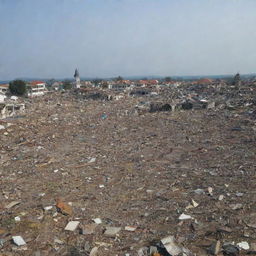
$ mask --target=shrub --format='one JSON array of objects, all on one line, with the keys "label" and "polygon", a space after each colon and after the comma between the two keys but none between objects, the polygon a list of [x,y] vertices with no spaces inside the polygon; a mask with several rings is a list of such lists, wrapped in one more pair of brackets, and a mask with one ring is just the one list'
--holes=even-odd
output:
[{"label": "shrub", "polygon": [[11,93],[11,94],[20,96],[25,95],[27,90],[26,85],[26,83],[24,81],[20,80],[15,80],[9,83],[9,89]]}]

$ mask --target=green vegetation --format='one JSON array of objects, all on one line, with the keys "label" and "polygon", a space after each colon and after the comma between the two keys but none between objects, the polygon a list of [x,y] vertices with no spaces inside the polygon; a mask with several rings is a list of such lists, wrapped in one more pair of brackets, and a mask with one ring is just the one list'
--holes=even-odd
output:
[{"label": "green vegetation", "polygon": [[70,81],[69,80],[65,80],[63,83],[63,89],[67,90],[72,89],[72,85]]},{"label": "green vegetation", "polygon": [[9,89],[11,93],[11,94],[19,96],[25,95],[27,90],[26,83],[22,80],[15,80],[9,83]]}]

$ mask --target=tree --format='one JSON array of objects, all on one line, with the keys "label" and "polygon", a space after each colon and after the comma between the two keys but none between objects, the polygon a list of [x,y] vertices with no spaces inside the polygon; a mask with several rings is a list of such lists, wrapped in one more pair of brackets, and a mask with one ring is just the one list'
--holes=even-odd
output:
[{"label": "tree", "polygon": [[124,80],[123,77],[119,76],[114,79],[116,81],[123,81]]},{"label": "tree", "polygon": [[165,82],[171,82],[171,77],[165,77]]},{"label": "tree", "polygon": [[27,90],[26,83],[22,80],[15,80],[9,83],[9,89],[11,93],[11,94],[19,96],[25,95]]},{"label": "tree", "polygon": [[70,81],[69,80],[65,80],[63,83],[63,89],[67,90],[72,89],[72,85]]}]

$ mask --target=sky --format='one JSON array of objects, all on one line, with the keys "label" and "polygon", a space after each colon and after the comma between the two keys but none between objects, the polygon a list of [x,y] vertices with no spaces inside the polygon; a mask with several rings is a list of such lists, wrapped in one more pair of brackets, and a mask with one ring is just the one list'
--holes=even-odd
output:
[{"label": "sky", "polygon": [[233,74],[239,72],[243,74],[256,73],[256,0],[250,0],[0,0],[0,80],[12,79],[25,77],[56,78],[73,78],[75,68],[79,69],[81,77],[100,77],[104,78],[120,76],[146,76],[157,75],[161,76],[214,75]]}]

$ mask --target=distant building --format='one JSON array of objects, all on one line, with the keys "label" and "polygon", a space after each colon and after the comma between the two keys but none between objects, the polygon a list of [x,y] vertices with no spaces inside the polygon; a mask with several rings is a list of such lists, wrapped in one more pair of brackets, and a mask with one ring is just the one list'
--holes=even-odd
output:
[{"label": "distant building", "polygon": [[36,96],[40,96],[44,95],[47,91],[46,87],[46,83],[42,81],[33,81],[28,84],[28,96],[32,97]]},{"label": "distant building", "polygon": [[75,86],[75,89],[79,89],[81,87],[81,83],[78,69],[76,69],[75,72],[74,77],[76,81],[75,84],[74,88]]},{"label": "distant building", "polygon": [[0,94],[4,94],[4,95],[8,93],[9,89],[9,84],[0,84]]}]

